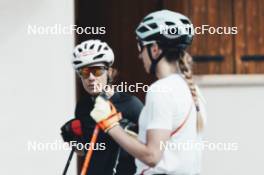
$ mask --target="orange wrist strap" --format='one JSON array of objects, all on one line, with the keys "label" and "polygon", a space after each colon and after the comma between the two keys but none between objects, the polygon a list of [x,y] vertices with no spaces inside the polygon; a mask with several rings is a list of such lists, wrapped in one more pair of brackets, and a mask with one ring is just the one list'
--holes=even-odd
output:
[{"label": "orange wrist strap", "polygon": [[122,117],[122,116],[120,112],[118,113],[116,113],[112,115],[106,119],[101,121],[101,122],[98,123],[99,127],[104,131],[108,129],[113,123],[118,123],[120,119],[121,121]]}]

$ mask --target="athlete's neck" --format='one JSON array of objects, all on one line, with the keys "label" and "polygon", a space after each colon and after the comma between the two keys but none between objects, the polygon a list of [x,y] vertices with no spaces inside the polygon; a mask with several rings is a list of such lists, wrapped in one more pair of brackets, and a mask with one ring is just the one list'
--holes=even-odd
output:
[{"label": "athlete's neck", "polygon": [[162,58],[159,62],[156,68],[156,75],[158,79],[161,79],[166,77],[170,75],[178,72],[177,65],[176,61],[175,63],[170,63],[164,58]]}]

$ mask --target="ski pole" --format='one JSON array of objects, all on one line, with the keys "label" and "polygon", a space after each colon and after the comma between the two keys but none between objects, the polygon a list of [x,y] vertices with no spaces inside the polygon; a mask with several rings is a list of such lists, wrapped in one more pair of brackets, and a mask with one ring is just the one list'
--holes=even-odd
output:
[{"label": "ski pole", "polygon": [[69,166],[75,150],[73,147],[72,149],[69,156],[65,167],[63,173],[63,175],[66,175],[67,171]]},{"label": "ski pole", "polygon": [[90,161],[92,156],[93,150],[92,146],[95,144],[98,136],[99,130],[100,130],[98,125],[96,125],[94,129],[92,137],[90,143],[88,152],[87,152],[83,166],[82,165],[81,175],[86,175],[87,171],[89,167]]},{"label": "ski pole", "polygon": [[[88,169],[90,164],[91,156],[92,158],[93,149],[92,147],[96,142],[100,129],[99,125],[97,124],[94,129],[92,137],[90,143],[89,149],[86,155],[83,166],[81,171],[81,175],[86,175]],[[103,92],[99,95],[102,97],[106,100],[110,99],[109,98],[105,92],[106,91],[101,91]]]}]

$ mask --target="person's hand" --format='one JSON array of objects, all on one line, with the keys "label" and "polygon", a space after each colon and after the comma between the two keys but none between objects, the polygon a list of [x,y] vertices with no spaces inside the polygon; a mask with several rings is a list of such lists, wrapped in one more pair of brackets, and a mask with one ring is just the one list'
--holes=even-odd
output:
[{"label": "person's hand", "polygon": [[109,101],[108,101],[104,99],[102,98],[104,97],[98,96],[96,99],[95,103],[94,108],[91,112],[90,114],[91,116],[97,123],[108,118],[110,116],[111,112],[111,107]]},{"label": "person's hand", "polygon": [[113,104],[109,101],[105,100],[103,97],[99,96],[96,99],[94,107],[90,114],[93,119],[97,122],[101,129],[107,132],[112,128],[117,125],[119,125],[119,121],[122,117],[121,118],[121,113],[117,113],[116,109]]}]

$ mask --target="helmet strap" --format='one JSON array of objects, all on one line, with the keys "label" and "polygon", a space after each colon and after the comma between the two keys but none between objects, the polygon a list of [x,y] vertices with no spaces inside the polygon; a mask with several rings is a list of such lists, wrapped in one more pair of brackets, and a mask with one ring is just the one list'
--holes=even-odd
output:
[{"label": "helmet strap", "polygon": [[164,51],[162,51],[162,52],[158,57],[157,59],[154,59],[151,52],[151,46],[153,45],[147,45],[146,48],[147,46],[147,50],[150,60],[151,60],[150,73],[154,75],[156,75],[156,68],[158,63],[162,58],[164,55]]}]

